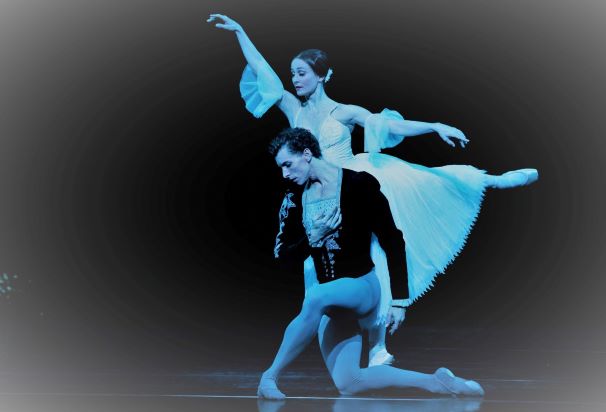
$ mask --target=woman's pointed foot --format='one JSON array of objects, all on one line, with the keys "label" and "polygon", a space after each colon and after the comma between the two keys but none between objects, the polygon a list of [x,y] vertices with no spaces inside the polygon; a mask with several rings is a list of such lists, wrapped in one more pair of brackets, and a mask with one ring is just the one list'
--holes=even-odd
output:
[{"label": "woman's pointed foot", "polygon": [[528,168],[526,169],[520,169],[507,172],[499,176],[487,176],[488,180],[488,186],[499,189],[505,189],[529,185],[538,180],[538,172],[536,169]]},{"label": "woman's pointed foot", "polygon": [[370,358],[368,367],[383,365],[391,365],[395,360],[393,355],[389,353],[386,349],[382,349],[374,353]]},{"label": "woman's pointed foot", "polygon": [[459,395],[466,396],[484,396],[484,391],[480,384],[471,380],[467,380],[457,377],[448,369],[444,367],[437,369],[434,375],[442,390],[439,390],[440,393],[447,393],[455,396]]},{"label": "woman's pointed foot", "polygon": [[282,400],[286,398],[285,394],[280,391],[277,386],[276,378],[268,376],[263,374],[260,381],[257,392],[257,397],[272,400]]}]

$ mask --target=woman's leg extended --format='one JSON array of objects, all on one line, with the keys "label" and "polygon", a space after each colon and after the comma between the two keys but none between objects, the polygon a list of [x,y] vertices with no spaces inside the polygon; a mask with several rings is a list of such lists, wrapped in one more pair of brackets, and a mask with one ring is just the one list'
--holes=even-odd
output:
[{"label": "woman's leg extended", "polygon": [[501,189],[505,189],[529,185],[538,180],[538,171],[535,169],[519,169],[504,173],[501,175],[492,175],[486,174],[485,177],[487,186],[492,188]]},{"label": "woman's leg extended", "polygon": [[308,290],[300,313],[293,319],[286,329],[283,340],[271,366],[263,375],[260,383],[258,392],[259,396],[281,399],[285,396],[277,390],[276,381],[283,369],[297,357],[316,335],[322,316],[330,309],[347,309],[352,315],[352,319],[355,319],[354,314],[363,315],[371,311],[376,304],[377,298],[375,293],[363,277],[358,279],[344,278],[327,283],[314,286]]}]

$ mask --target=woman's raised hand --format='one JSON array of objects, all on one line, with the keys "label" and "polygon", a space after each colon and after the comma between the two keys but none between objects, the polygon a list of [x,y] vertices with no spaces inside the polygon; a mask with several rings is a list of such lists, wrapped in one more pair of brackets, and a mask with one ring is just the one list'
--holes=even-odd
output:
[{"label": "woman's raised hand", "polygon": [[434,131],[439,134],[439,135],[443,141],[452,146],[455,147],[455,143],[450,139],[455,139],[459,141],[461,147],[465,147],[465,145],[470,142],[465,136],[462,131],[456,128],[440,123],[435,123],[433,126]]},{"label": "woman's raised hand", "polygon": [[212,23],[210,22],[219,21],[215,25],[215,27],[224,29],[230,31],[242,31],[242,26],[232,19],[227,16],[220,14],[210,14],[209,19],[208,17],[207,22]]}]

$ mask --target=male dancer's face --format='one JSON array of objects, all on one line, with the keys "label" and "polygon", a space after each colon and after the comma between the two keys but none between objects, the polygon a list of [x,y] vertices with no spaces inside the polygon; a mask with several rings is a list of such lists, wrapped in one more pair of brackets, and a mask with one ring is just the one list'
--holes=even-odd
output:
[{"label": "male dancer's face", "polygon": [[282,169],[283,176],[284,178],[294,182],[299,185],[303,185],[308,181],[310,170],[311,152],[306,148],[303,153],[294,153],[285,145],[280,149],[275,157],[276,164]]}]

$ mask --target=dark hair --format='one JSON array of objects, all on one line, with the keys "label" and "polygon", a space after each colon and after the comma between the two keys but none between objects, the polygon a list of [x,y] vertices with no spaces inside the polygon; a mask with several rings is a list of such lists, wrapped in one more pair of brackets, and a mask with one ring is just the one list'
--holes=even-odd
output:
[{"label": "dark hair", "polygon": [[270,153],[274,158],[284,145],[293,153],[303,153],[304,149],[309,149],[313,157],[321,158],[321,150],[317,139],[313,135],[313,134],[306,129],[300,128],[286,128],[279,133],[270,143],[268,149]]},{"label": "dark hair", "polygon": [[329,66],[327,53],[321,50],[317,49],[308,49],[302,51],[294,57],[304,61],[311,67],[314,73],[320,77],[325,77],[328,72]]}]

